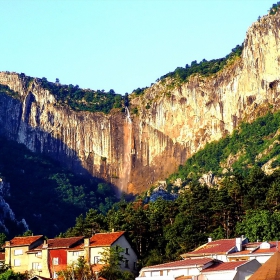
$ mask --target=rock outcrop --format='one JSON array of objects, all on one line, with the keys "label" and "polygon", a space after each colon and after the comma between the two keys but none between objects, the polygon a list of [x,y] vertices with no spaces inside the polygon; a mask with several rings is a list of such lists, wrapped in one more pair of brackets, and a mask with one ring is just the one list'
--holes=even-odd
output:
[{"label": "rock outcrop", "polygon": [[242,56],[234,60],[221,71],[209,77],[197,75],[190,77],[188,82],[182,84],[170,79],[156,83],[139,96],[130,95],[130,108],[137,107],[138,113],[130,116],[128,109],[125,113],[113,111],[108,115],[102,113],[76,112],[58,103],[53,95],[41,87],[36,78],[28,84],[22,76],[15,73],[0,72],[0,83],[19,93],[20,98],[16,99],[4,94],[0,94],[0,133],[27,146],[31,150],[47,154],[60,161],[80,173],[86,173],[102,178],[115,184],[120,191],[138,193],[148,188],[158,180],[165,178],[189,157],[210,142],[219,139],[234,130],[242,120],[251,121],[268,110],[278,110],[280,105],[279,99],[280,85],[280,16],[278,14],[271,16],[265,16],[250,27],[246,35]]}]

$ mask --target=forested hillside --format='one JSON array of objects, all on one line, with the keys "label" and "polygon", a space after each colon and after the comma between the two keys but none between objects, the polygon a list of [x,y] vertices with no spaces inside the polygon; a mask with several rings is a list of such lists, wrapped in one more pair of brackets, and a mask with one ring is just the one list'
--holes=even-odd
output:
[{"label": "forested hillside", "polygon": [[[152,189],[139,197],[133,202],[129,203],[123,200],[117,203],[104,215],[91,210],[84,216],[79,216],[76,220],[76,225],[67,231],[63,236],[83,235],[90,236],[93,232],[116,230],[127,230],[144,266],[177,259],[180,254],[193,249],[206,241],[210,235],[213,239],[235,237],[239,235],[246,235],[251,241],[262,240],[275,240],[280,238],[280,173],[278,169],[280,152],[279,137],[280,111],[274,114],[269,112],[266,116],[259,118],[253,123],[244,123],[231,135],[219,141],[209,144],[202,150],[189,159],[184,166],[180,167],[179,171],[168,178],[165,193],[179,193],[170,200],[163,199],[157,189]],[[219,178],[212,185],[208,186],[201,180],[201,176],[209,172]],[[261,169],[269,163],[269,175]]]},{"label": "forested hillside", "polygon": [[[73,222],[73,217],[77,216],[90,208],[94,208],[104,213],[110,208],[113,203],[117,201],[112,186],[96,178],[81,176],[77,175],[62,167],[59,163],[39,154],[34,153],[27,149],[25,146],[14,141],[9,141],[3,137],[0,137],[0,176],[1,180],[9,184],[10,188],[1,191],[4,200],[8,203],[15,215],[16,220],[25,219],[29,228],[36,234],[43,234],[52,237],[62,231],[66,230]],[[25,229],[5,218],[5,209],[2,209],[1,222],[4,220],[9,232],[6,232],[2,226],[1,231],[12,237],[14,234],[22,234]]]}]

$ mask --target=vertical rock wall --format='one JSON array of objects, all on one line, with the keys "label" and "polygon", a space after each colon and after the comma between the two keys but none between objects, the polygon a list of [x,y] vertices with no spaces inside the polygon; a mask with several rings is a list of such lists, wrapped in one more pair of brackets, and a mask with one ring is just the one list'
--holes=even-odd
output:
[{"label": "vertical rock wall", "polygon": [[115,184],[121,191],[137,193],[149,188],[156,181],[164,178],[171,173],[190,156],[203,147],[208,142],[216,140],[231,132],[242,120],[252,121],[257,116],[266,112],[269,108],[275,110],[279,110],[280,53],[279,32],[280,22],[279,15],[264,17],[249,28],[244,43],[242,57],[235,60],[222,71],[217,74],[207,78],[198,75],[191,77],[187,83],[178,85],[171,80],[157,83],[148,89],[143,96],[137,97],[131,96],[130,107],[137,107],[139,113],[130,117],[129,113],[113,112],[108,116],[101,113],[75,112],[59,104],[47,90],[42,89],[36,79],[28,85],[20,75],[13,73],[0,73],[0,83],[8,86],[20,94],[20,99],[14,99],[4,94],[0,94],[0,133],[25,145],[31,150],[47,154],[60,161],[80,173],[88,173],[94,176],[101,177]]}]

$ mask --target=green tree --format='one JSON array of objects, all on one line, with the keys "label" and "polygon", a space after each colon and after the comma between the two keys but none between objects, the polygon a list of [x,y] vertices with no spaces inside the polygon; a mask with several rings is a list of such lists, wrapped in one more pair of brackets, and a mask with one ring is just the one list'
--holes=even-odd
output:
[{"label": "green tree", "polygon": [[118,246],[114,246],[109,248],[104,249],[104,251],[100,253],[101,255],[101,262],[105,264],[104,265],[100,272],[100,276],[101,276],[108,280],[130,280],[134,279],[134,275],[133,274],[126,271],[122,271],[120,265],[126,260],[123,256],[124,249]]},{"label": "green tree", "polygon": [[0,247],[2,247],[5,243],[5,242],[7,239],[7,237],[5,233],[0,233]]},{"label": "green tree", "polygon": [[244,234],[248,237],[250,241],[254,241],[258,240],[262,241],[271,240],[275,240],[280,238],[280,213],[278,212],[271,213],[267,210],[252,210],[247,212],[242,222],[237,223],[236,230],[238,234]]},{"label": "green tree", "polygon": [[7,269],[6,271],[0,274],[0,280],[27,280],[29,278],[27,274],[17,273],[10,269]]},{"label": "green tree", "polygon": [[71,265],[66,268],[68,269],[63,270],[58,272],[58,276],[66,280],[94,280],[97,278],[96,277],[92,272],[89,265],[88,265],[86,261],[83,257],[79,257],[76,263],[74,263]]}]

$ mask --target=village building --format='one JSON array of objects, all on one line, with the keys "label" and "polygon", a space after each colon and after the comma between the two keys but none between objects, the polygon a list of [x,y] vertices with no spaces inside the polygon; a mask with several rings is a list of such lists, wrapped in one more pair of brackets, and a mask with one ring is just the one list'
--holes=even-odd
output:
[{"label": "village building", "polygon": [[114,246],[123,250],[124,251],[120,254],[124,257],[124,261],[121,265],[121,269],[129,271],[136,274],[137,268],[137,256],[130,244],[125,236],[125,231],[120,232],[100,233],[95,234],[89,239],[85,239],[84,248],[89,260],[89,262],[93,267],[93,269],[98,269],[100,267],[102,254],[105,250],[110,248]]},{"label": "village building", "polygon": [[152,266],[146,267],[141,270],[139,276],[135,280],[181,280],[185,279],[200,280],[242,280],[247,279],[262,265],[256,260],[247,261],[231,262],[224,262],[219,260],[208,258],[194,258],[192,259],[188,259]]},{"label": "village building", "polygon": [[[39,246],[44,243],[44,239],[43,235],[38,235],[36,236],[20,237],[16,237],[9,241],[6,241],[5,245],[3,246],[5,250],[5,264],[9,266],[16,272],[25,272],[29,270],[30,269],[30,265],[28,256],[27,252]],[[38,261],[38,266],[42,265],[42,262]]]},{"label": "village building", "polygon": [[243,248],[243,245],[247,244],[249,239],[241,237],[237,237],[239,238],[227,239],[223,239],[212,241],[212,239],[208,237],[208,243],[204,244],[193,251],[180,255],[183,259],[187,258],[191,258],[208,257],[223,261],[224,262],[228,262],[229,260],[228,256],[236,252],[241,252]]},{"label": "village building", "polygon": [[6,243],[3,247],[5,250],[5,264],[10,266],[16,272],[24,273],[29,272],[33,277],[44,278],[51,278],[56,279],[59,271],[65,270],[68,266],[75,265],[79,257],[83,257],[91,267],[94,273],[98,273],[104,264],[102,261],[102,253],[106,250],[114,246],[120,249],[120,254],[124,257],[124,262],[119,266],[123,270],[127,270],[136,273],[137,256],[126,237],[124,231],[120,232],[99,233],[89,238],[80,237],[58,238],[44,240],[43,235],[23,237],[16,237]]}]

